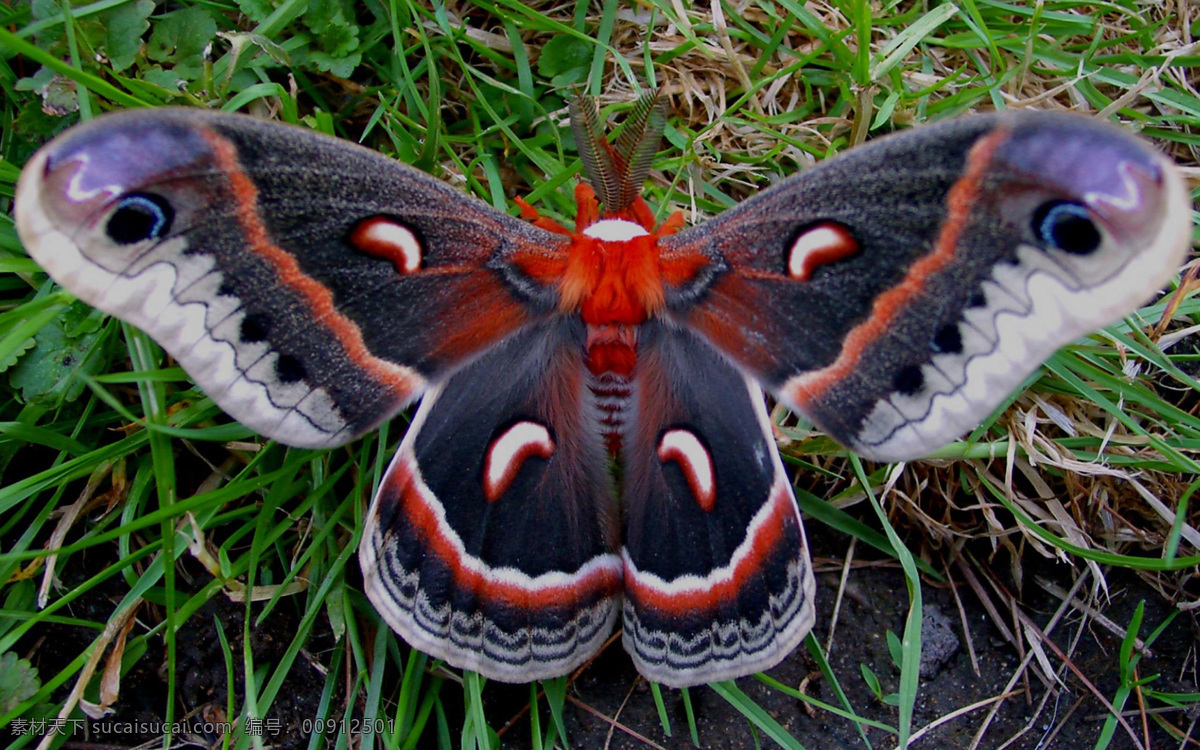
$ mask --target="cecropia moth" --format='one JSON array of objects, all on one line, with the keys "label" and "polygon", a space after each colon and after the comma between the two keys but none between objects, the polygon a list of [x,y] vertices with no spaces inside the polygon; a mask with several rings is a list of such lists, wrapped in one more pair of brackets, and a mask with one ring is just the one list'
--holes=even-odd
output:
[{"label": "cecropia moth", "polygon": [[371,506],[360,554],[367,592],[384,619],[411,644],[450,663],[510,683],[562,675],[591,657],[621,619],[625,646],[645,677],[674,687],[727,679],[770,668],[791,651],[814,625],[814,583],[801,521],[765,410],[763,389],[855,452],[878,461],[918,457],[972,428],[1057,347],[1127,313],[1170,278],[1190,241],[1189,199],[1176,167],[1144,143],[1112,126],[1064,114],[1018,113],[974,116],[887,137],[815,166],[688,230],[677,215],[658,227],[640,192],[667,115],[653,98],[644,98],[612,146],[591,100],[574,104],[571,120],[591,188],[580,187],[576,226],[567,230],[524,205],[522,221],[373,151],[309,131],[241,116],[189,109],[124,112],[78,126],[40,150],[23,171],[16,200],[19,234],[30,253],[54,279],[89,303],[151,334],[231,416],[264,435],[298,447],[335,447],[371,430],[420,397],[420,406]]}]

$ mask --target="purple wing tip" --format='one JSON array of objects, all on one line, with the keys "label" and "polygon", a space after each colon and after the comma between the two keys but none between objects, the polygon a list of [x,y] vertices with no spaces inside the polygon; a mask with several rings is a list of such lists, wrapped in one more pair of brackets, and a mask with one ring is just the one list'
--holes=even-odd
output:
[{"label": "purple wing tip", "polygon": [[143,189],[194,170],[211,149],[199,129],[159,115],[132,112],[103,118],[103,127],[85,126],[60,138],[48,147],[43,176],[42,194],[55,199],[51,204],[68,216],[81,219],[94,210],[98,204],[129,191]]},{"label": "purple wing tip", "polygon": [[1048,116],[1027,118],[1020,121],[998,155],[1009,167],[1032,176],[1038,185],[1058,190],[1064,199],[1082,202],[1112,234],[1131,247],[1141,246],[1156,235],[1170,208],[1164,158],[1143,142],[1125,132],[1106,124],[1080,117]]}]

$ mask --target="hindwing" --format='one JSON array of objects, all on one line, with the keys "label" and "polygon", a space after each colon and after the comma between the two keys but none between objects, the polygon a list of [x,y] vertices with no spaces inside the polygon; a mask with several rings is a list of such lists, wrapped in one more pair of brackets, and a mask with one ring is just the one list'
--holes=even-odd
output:
[{"label": "hindwing", "polygon": [[640,671],[650,679],[675,687],[739,677],[771,667],[789,654],[813,626],[815,586],[805,536],[791,487],[775,445],[761,389],[694,333],[648,322],[639,333],[639,356],[624,440],[624,642]]},{"label": "hindwing", "polygon": [[529,328],[492,347],[426,395],[372,505],[360,553],[368,594],[388,623],[415,647],[503,682],[523,682],[564,674],[594,654],[610,633],[618,613],[622,581],[615,500],[597,413],[585,378],[582,325],[574,318],[557,318]]}]

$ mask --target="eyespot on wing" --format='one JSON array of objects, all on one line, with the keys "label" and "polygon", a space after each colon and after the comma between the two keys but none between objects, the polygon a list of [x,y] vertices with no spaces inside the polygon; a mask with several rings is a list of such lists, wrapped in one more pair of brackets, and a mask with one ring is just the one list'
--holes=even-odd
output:
[{"label": "eyespot on wing", "polygon": [[993,179],[1002,188],[993,193],[1002,214],[1014,223],[1030,245],[1043,249],[1057,264],[1087,286],[1101,286],[1128,272],[1131,259],[1148,270],[1133,272],[1142,288],[1163,283],[1181,262],[1191,237],[1187,194],[1177,167],[1147,143],[1119,128],[1082,117],[1057,114],[1039,114],[1012,120],[1014,125],[993,158]]},{"label": "eyespot on wing", "polygon": [[[16,212],[18,228],[31,255],[58,281],[77,268],[63,256],[63,241],[68,242],[89,263],[99,265],[111,273],[121,273],[151,245],[186,229],[197,213],[217,199],[211,148],[198,127],[166,117],[147,118],[143,113],[131,112],[107,117],[79,126],[44,146],[23,170],[17,193]],[[95,305],[84,288],[80,296]]]}]

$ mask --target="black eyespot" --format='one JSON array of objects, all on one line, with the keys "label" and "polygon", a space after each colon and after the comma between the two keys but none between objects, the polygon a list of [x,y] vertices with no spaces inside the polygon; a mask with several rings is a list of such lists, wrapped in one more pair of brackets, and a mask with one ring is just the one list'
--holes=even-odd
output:
[{"label": "black eyespot", "polygon": [[257,343],[265,340],[268,336],[269,322],[268,317],[260,313],[252,313],[246,315],[241,324],[240,331],[240,336],[242,342],[249,343]]},{"label": "black eyespot", "polygon": [[967,303],[968,308],[981,308],[986,307],[988,303],[986,297],[982,291],[976,291],[970,298]]},{"label": "black eyespot", "polygon": [[282,383],[287,384],[298,382],[306,378],[307,374],[304,366],[296,357],[282,353],[277,359],[275,365],[276,373]]},{"label": "black eyespot", "polygon": [[1046,246],[1073,254],[1086,255],[1098,250],[1102,241],[1102,235],[1084,206],[1075,202],[1053,201],[1042,205],[1037,211],[1033,219],[1033,230],[1037,238]]},{"label": "black eyespot", "polygon": [[106,226],[107,235],[115,244],[126,245],[161,237],[169,231],[174,215],[173,209],[162,197],[141,193],[132,193],[121,198],[116,209],[110,217]]},{"label": "black eyespot", "polygon": [[938,353],[961,354],[963,350],[963,344],[960,329],[956,324],[948,324],[940,329],[935,335],[932,343],[934,350]]},{"label": "black eyespot", "polygon": [[920,392],[924,385],[924,377],[920,367],[916,365],[910,365],[901,369],[897,374],[893,382],[894,389],[904,395],[910,396]]}]

